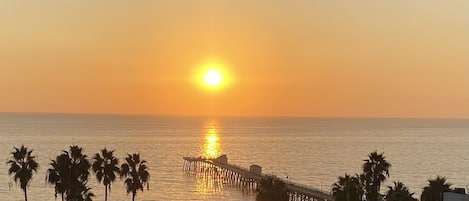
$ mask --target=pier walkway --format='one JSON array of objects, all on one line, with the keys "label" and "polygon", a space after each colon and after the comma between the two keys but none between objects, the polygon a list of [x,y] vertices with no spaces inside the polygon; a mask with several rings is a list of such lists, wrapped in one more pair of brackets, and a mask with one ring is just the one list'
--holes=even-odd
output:
[{"label": "pier walkway", "polygon": [[249,169],[244,168],[228,163],[226,155],[223,155],[215,159],[212,159],[200,157],[183,157],[184,163],[183,170],[189,172],[204,172],[212,174],[219,177],[225,182],[246,189],[255,190],[257,187],[260,180],[268,178],[274,178],[282,180],[286,184],[286,188],[289,195],[290,201],[333,201],[333,199],[330,192],[322,191],[316,188],[303,185],[283,180],[274,175],[262,174],[261,167],[256,165],[251,165]]}]

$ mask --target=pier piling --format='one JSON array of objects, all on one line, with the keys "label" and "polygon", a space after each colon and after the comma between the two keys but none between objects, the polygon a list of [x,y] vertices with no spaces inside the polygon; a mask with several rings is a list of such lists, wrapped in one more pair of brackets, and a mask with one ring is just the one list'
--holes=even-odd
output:
[{"label": "pier piling", "polygon": [[[270,175],[262,174],[260,166],[254,165],[247,169],[228,163],[226,155],[224,155],[215,159],[211,159],[202,157],[183,157],[184,162],[183,165],[183,171],[191,173],[198,173],[203,172],[219,178],[228,184],[239,187],[244,190],[253,191],[257,189],[260,180],[270,177],[277,177],[274,175]],[[320,190],[316,188],[306,186],[288,181],[282,180],[286,185],[287,192],[288,192],[290,201],[334,201],[331,195],[331,193]]]}]

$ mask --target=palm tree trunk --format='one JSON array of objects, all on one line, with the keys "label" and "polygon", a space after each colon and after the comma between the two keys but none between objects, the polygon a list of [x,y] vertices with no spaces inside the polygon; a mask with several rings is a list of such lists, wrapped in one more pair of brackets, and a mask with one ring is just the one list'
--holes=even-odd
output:
[{"label": "palm tree trunk", "polygon": [[25,199],[25,201],[29,200],[27,198],[27,192],[26,187],[24,190],[23,188]]},{"label": "palm tree trunk", "polygon": [[108,189],[108,185],[105,185],[105,201],[107,201]]}]

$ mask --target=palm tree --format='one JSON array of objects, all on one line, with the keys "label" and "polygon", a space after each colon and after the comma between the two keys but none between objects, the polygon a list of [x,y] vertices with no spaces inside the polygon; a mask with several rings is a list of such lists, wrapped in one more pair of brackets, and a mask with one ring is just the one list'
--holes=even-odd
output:
[{"label": "palm tree", "polygon": [[24,191],[25,201],[27,201],[27,187],[33,175],[33,171],[37,174],[38,164],[35,160],[36,156],[33,156],[32,153],[33,150],[28,150],[28,148],[23,145],[19,148],[14,147],[15,151],[11,152],[12,156],[7,162],[10,167],[8,171],[8,175],[14,174],[14,178],[15,184],[19,179],[21,189]]},{"label": "palm tree", "polygon": [[113,150],[109,151],[105,148],[101,150],[101,155],[97,152],[93,158],[92,169],[95,174],[98,181],[103,183],[105,187],[105,201],[107,201],[108,189],[110,190],[111,186],[111,183],[115,181],[116,177],[116,176],[120,171],[118,163],[118,159],[113,156]]},{"label": "palm tree", "polygon": [[389,178],[389,171],[391,164],[386,161],[383,155],[385,153],[378,154],[376,151],[369,154],[368,159],[364,160],[363,169],[365,177],[365,183],[366,201],[378,201],[381,183],[385,181],[388,176]]},{"label": "palm tree", "polygon": [[359,175],[353,176],[351,178],[351,176],[347,174],[346,173],[344,177],[338,177],[339,181],[333,184],[332,190],[332,194],[334,198],[335,201],[360,201],[362,200],[363,192],[363,187],[360,181],[360,179]]},{"label": "palm tree", "polygon": [[96,196],[90,191],[92,189],[87,187],[86,187],[83,192],[83,201],[92,201],[92,197]]},{"label": "palm tree", "polygon": [[394,181],[394,186],[388,186],[388,190],[386,196],[386,201],[417,201],[417,199],[413,197],[414,193],[410,193],[407,187],[402,183],[398,181]]},{"label": "palm tree", "polygon": [[51,160],[50,167],[47,171],[46,180],[48,183],[56,185],[55,186],[55,196],[56,198],[59,192],[61,195],[62,201],[64,201],[65,197],[64,195],[66,190],[66,185],[68,182],[69,176],[68,168],[70,165],[70,161],[68,155],[67,155],[62,154],[58,156],[57,155],[56,160]]},{"label": "palm tree", "polygon": [[421,196],[421,201],[441,201],[444,192],[448,192],[452,191],[451,186],[453,184],[447,183],[447,182],[445,177],[443,177],[437,176],[437,178],[433,180],[428,180],[429,183],[428,186],[424,187]]},{"label": "palm tree", "polygon": [[87,188],[86,183],[84,185],[80,185],[79,190],[80,193],[78,198],[74,200],[72,199],[73,201],[77,200],[82,201],[92,201],[92,197],[96,196],[90,191],[92,189],[88,187]]},{"label": "palm tree", "polygon": [[363,200],[363,197],[365,193],[366,179],[366,177],[364,173],[360,174],[356,174],[355,177],[358,179],[359,185],[361,189],[361,200]]},{"label": "palm tree", "polygon": [[145,185],[147,185],[147,190],[149,187],[149,180],[150,176],[147,165],[145,160],[140,160],[140,155],[135,153],[133,154],[129,154],[126,158],[126,163],[122,164],[120,173],[121,179],[125,179],[124,181],[126,185],[127,194],[128,193],[132,192],[132,201],[134,201],[137,193],[137,189],[143,191]]},{"label": "palm tree", "polygon": [[259,186],[257,190],[258,193],[256,197],[256,201],[288,201],[289,199],[285,184],[283,181],[269,177],[270,178],[263,179],[259,182]]},{"label": "palm tree", "polygon": [[47,172],[46,179],[48,183],[55,185],[55,192],[56,198],[58,193],[61,193],[62,201],[66,200],[77,201],[90,201],[94,194],[90,192],[90,188],[87,187],[90,165],[86,155],[82,153],[83,149],[77,146],[70,146],[70,151],[63,151],[63,153],[56,157],[56,160],[51,160],[50,167]]}]

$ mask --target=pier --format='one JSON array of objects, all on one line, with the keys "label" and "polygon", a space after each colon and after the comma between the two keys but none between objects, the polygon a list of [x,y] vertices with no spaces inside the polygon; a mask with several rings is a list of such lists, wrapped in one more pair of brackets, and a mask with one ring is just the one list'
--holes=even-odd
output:
[{"label": "pier", "polygon": [[203,172],[218,177],[223,181],[231,185],[240,187],[244,190],[253,190],[257,189],[260,180],[272,177],[283,181],[286,185],[286,189],[288,193],[290,201],[333,201],[331,193],[319,190],[319,189],[283,180],[274,175],[262,174],[261,167],[257,165],[251,165],[249,169],[243,168],[233,164],[229,164],[226,155],[223,155],[215,159],[200,157],[183,157],[184,162],[183,166],[183,170],[187,172]]}]

